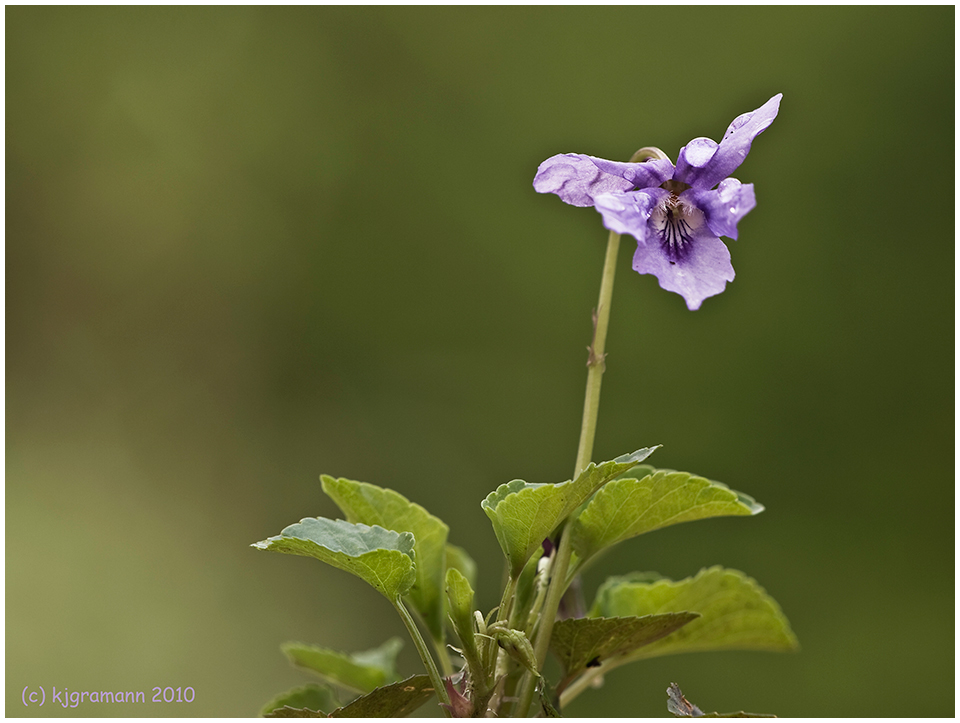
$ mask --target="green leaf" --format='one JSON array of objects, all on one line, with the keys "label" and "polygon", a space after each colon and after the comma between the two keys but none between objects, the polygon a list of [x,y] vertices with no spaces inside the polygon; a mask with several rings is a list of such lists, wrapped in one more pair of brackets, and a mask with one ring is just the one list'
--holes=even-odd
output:
[{"label": "green leaf", "polygon": [[256,548],[316,558],[333,566],[351,573],[366,581],[393,602],[409,590],[415,581],[414,536],[407,532],[399,533],[379,527],[322,518],[305,518],[299,523],[288,526],[281,534],[253,544]]},{"label": "green leaf", "polygon": [[445,550],[449,527],[419,505],[411,502],[399,493],[372,484],[321,475],[323,491],[335,501],[350,522],[379,526],[389,530],[412,533],[415,539],[416,581],[408,593],[409,602],[421,616],[435,639],[442,639],[443,613],[443,590],[445,571]]},{"label": "green leaf", "polygon": [[699,617],[697,613],[683,611],[638,617],[590,618],[578,618],[556,621],[549,645],[564,669],[564,679],[573,677],[589,667],[598,666],[608,659],[627,655],[666,636]]},{"label": "green leaf", "polygon": [[572,547],[580,559],[585,560],[607,547],[635,536],[677,523],[713,517],[756,514],[764,509],[751,498],[729,489],[725,485],[683,472],[668,470],[658,470],[639,479],[623,478],[609,482],[597,493],[576,520],[571,531]]},{"label": "green leaf", "polygon": [[531,555],[562,519],[562,513],[566,506],[566,500],[558,485],[550,484],[532,484],[519,480],[514,480],[493,491],[480,505],[492,522],[497,539],[511,566],[511,576],[516,578]]},{"label": "green leaf", "polygon": [[449,606],[455,629],[463,644],[467,645],[473,642],[473,604],[474,592],[465,576],[458,569],[451,568],[447,570],[446,581],[446,590]]},{"label": "green leaf", "polygon": [[717,567],[702,570],[696,576],[676,582],[664,579],[653,583],[647,583],[611,578],[598,591],[590,616],[639,616],[685,611],[699,612],[702,616],[662,639],[638,650],[627,657],[634,660],[675,653],[720,650],[756,650],[785,651],[797,648],[797,641],[778,604],[755,581],[741,572]]},{"label": "green leaf", "polygon": [[289,718],[325,718],[329,717],[325,713],[307,708],[296,708],[289,706],[285,706],[276,709],[270,713],[264,714],[264,717]]},{"label": "green leaf", "polygon": [[403,644],[401,638],[392,638],[379,647],[372,650],[349,654],[296,642],[285,643],[281,648],[294,665],[315,672],[331,683],[362,693],[368,693],[379,686],[396,681],[399,677],[396,672],[396,657]]},{"label": "green leaf", "polygon": [[397,656],[404,644],[401,638],[395,637],[389,639],[376,648],[351,654],[350,658],[359,665],[383,671],[384,681],[378,685],[395,682],[401,677],[397,674],[396,663]]},{"label": "green leaf", "polygon": [[656,468],[648,464],[638,464],[619,475],[619,478],[626,478],[641,479],[646,476],[655,472]]},{"label": "green leaf", "polygon": [[448,570],[451,568],[458,570],[466,579],[471,587],[476,587],[477,581],[477,565],[470,555],[461,547],[448,543],[446,546],[446,563]]},{"label": "green leaf", "polygon": [[599,465],[591,463],[571,482],[563,483],[570,486],[568,505],[564,517],[569,515],[608,482],[620,476],[637,466],[644,467],[648,466],[638,464],[658,449],[660,445],[642,448],[632,453],[620,456],[611,461],[604,462]]},{"label": "green leaf", "polygon": [[436,695],[429,676],[422,674],[412,676],[402,681],[378,688],[370,693],[331,713],[329,717],[403,717],[415,711]]},{"label": "green leaf", "polygon": [[516,578],[529,558],[554,529],[605,483],[633,467],[652,453],[657,447],[649,447],[599,465],[591,464],[574,480],[558,484],[539,484],[516,480],[500,486],[481,503],[482,508],[492,522],[496,536],[511,566],[511,576]]},{"label": "green leaf", "polygon": [[[286,707],[299,710],[306,709],[320,713],[322,718],[327,715],[321,711],[335,709],[339,705],[331,689],[326,686],[315,684],[307,684],[282,693],[262,707],[260,716],[269,716],[279,709]],[[286,717],[282,714],[274,717]]]},{"label": "green leaf", "polygon": [[449,568],[446,574],[446,590],[450,615],[456,633],[460,641],[461,652],[472,675],[479,676],[485,675],[482,666],[474,632],[474,592],[467,578],[457,568]]}]

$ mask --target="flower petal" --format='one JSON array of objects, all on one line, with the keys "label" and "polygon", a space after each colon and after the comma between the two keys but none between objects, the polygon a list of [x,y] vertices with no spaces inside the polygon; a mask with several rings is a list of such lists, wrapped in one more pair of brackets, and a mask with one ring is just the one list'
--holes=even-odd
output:
[{"label": "flower petal", "polygon": [[771,125],[777,115],[782,94],[777,94],[758,109],[737,117],[729,126],[723,138],[710,158],[704,161],[703,157],[704,147],[701,142],[710,139],[696,139],[682,149],[678,158],[676,179],[686,183],[698,190],[707,190],[712,188],[738,168],[746,157],[750,149],[753,139]]},{"label": "flower petal", "polygon": [[737,224],[756,204],[753,184],[741,184],[737,179],[727,178],[721,182],[716,190],[695,192],[691,189],[687,194],[692,194],[693,204],[703,212],[708,228],[717,236],[726,236],[732,239],[737,239]]},{"label": "flower petal", "polygon": [[592,161],[601,171],[620,176],[625,179],[631,181],[636,189],[654,188],[660,186],[663,182],[671,179],[674,174],[674,165],[667,159],[650,159],[640,163],[617,162],[596,158],[591,158]]},{"label": "flower petal", "polygon": [[658,185],[673,176],[673,165],[669,161],[655,160],[642,163],[621,163],[579,154],[560,154],[549,158],[540,165],[533,184],[536,191],[542,193],[555,193],[566,203],[577,206],[592,206],[596,197],[603,194],[621,192]]},{"label": "flower petal", "polygon": [[681,149],[678,156],[675,179],[689,183],[688,178],[696,178],[698,173],[702,173],[702,169],[708,164],[716,153],[719,145],[711,139],[703,137],[694,139]]},{"label": "flower petal", "polygon": [[617,233],[633,235],[641,244],[646,243],[648,223],[652,210],[662,198],[669,195],[667,191],[656,188],[634,192],[602,195],[595,198],[595,208],[601,213],[605,227]]},{"label": "flower petal", "polygon": [[653,241],[639,244],[633,259],[633,267],[638,273],[656,275],[661,288],[680,294],[685,300],[690,311],[698,309],[705,298],[721,293],[728,281],[732,281],[735,275],[730,259],[729,251],[722,241],[713,235],[704,223],[697,229],[691,241],[691,247],[682,260],[672,261],[660,244]]}]

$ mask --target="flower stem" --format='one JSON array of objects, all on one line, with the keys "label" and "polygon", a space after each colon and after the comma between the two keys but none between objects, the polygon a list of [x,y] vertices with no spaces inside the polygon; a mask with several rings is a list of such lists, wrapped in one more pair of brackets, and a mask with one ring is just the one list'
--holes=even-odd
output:
[{"label": "flower stem", "polygon": [[[404,623],[415,645],[437,694],[438,698],[442,704],[450,705],[450,700],[445,686],[434,661],[412,617],[398,597],[393,603],[396,609]],[[444,708],[448,718],[450,715],[449,710]]]},{"label": "flower stem", "polygon": [[[604,371],[605,346],[620,238],[620,234],[611,231],[609,235],[602,276],[598,304],[594,314],[594,336],[589,348],[587,381],[580,439],[573,480],[591,461],[598,414],[601,384]],[[568,584],[567,574],[571,553],[569,525],[564,525],[555,557],[552,564],[551,577],[534,645],[538,668],[542,669],[546,657],[559,604]],[[526,715],[533,698],[536,680],[529,672],[524,678],[516,715],[522,717]]]},{"label": "flower stem", "polygon": [[608,328],[617,256],[619,248],[620,234],[610,231],[604,265],[598,304],[594,314],[594,335],[592,344],[589,348],[588,373],[580,439],[574,474],[574,479],[591,461],[597,421],[602,377],[604,372],[605,345]]}]

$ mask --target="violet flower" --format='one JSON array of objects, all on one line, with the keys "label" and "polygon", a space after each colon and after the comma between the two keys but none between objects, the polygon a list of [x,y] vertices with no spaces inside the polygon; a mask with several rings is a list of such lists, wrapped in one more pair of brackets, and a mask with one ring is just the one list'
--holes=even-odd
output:
[{"label": "violet flower", "polygon": [[604,225],[613,232],[631,234],[639,241],[632,267],[640,274],[655,274],[662,288],[682,295],[691,311],[699,308],[704,298],[721,293],[734,276],[729,250],[719,237],[737,238],[737,224],[756,204],[753,187],[728,176],[745,160],[753,139],[771,125],[777,114],[782,94],[776,95],[755,111],[740,115],[731,123],[719,144],[708,138],[695,138],[680,150],[676,166],[666,157],[631,163],[610,161],[580,154],[560,154],[542,162],[533,183],[537,192],[557,194],[564,202],[577,206],[593,206],[602,214]]}]

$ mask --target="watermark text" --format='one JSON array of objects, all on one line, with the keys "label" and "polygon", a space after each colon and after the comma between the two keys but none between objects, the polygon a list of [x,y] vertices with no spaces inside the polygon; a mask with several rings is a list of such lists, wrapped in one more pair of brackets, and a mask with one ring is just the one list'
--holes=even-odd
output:
[{"label": "watermark text", "polygon": [[148,691],[138,690],[134,691],[116,690],[71,690],[64,688],[38,686],[32,687],[28,685],[22,689],[21,699],[25,707],[51,705],[66,708],[77,708],[85,703],[131,703],[135,704],[156,703],[193,703],[196,697],[193,686],[164,687],[156,686]]}]

